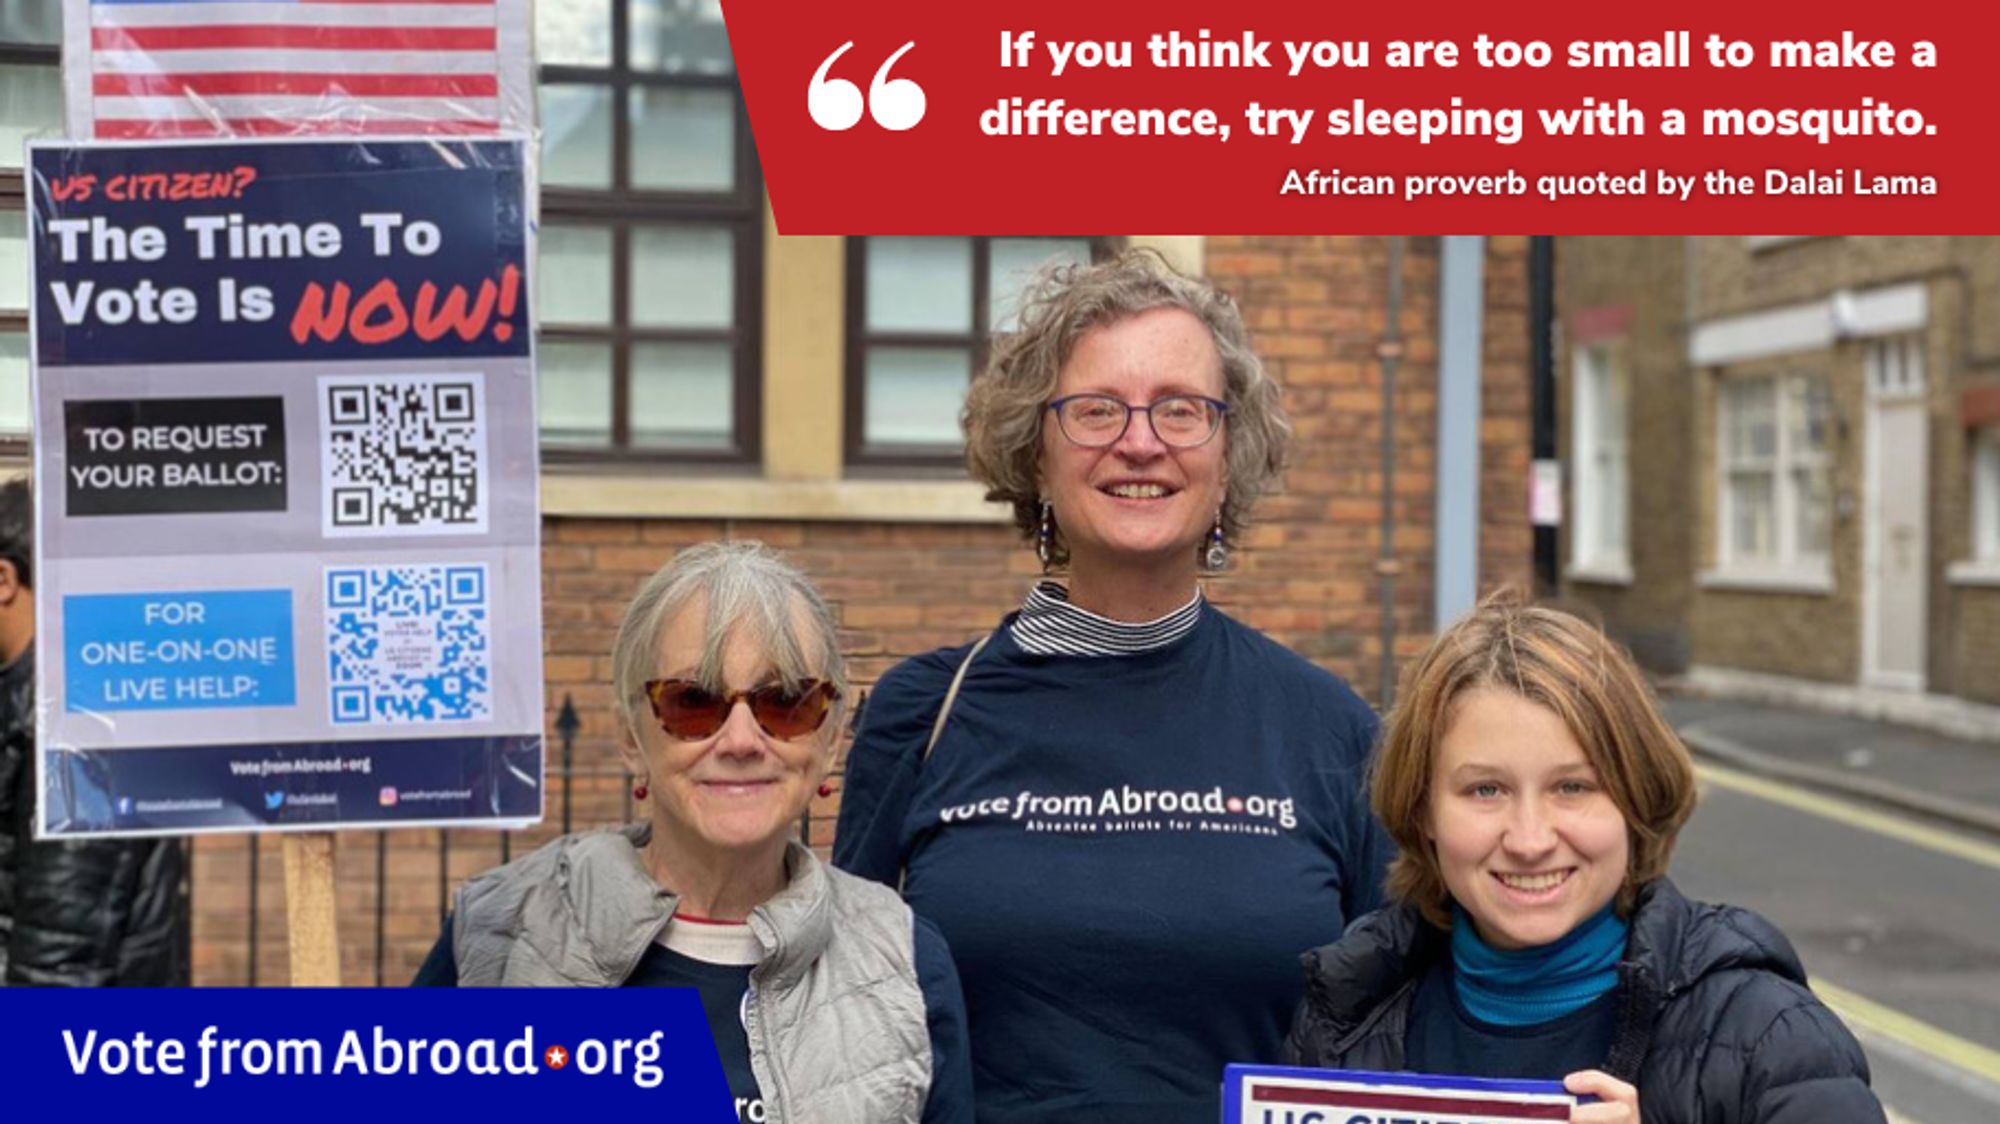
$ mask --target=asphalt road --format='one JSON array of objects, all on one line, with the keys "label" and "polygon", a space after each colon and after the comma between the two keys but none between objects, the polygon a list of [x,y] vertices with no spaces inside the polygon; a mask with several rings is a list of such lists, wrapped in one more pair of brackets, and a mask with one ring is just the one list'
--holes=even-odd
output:
[{"label": "asphalt road", "polygon": [[1707,769],[1701,806],[1680,839],[1672,876],[1689,896],[1746,906],[1769,917],[1792,939],[1813,981],[1862,1039],[1875,1071],[1876,1088],[1896,1116],[1913,1124],[1993,1124],[2000,1121],[2000,842],[1711,768]]}]

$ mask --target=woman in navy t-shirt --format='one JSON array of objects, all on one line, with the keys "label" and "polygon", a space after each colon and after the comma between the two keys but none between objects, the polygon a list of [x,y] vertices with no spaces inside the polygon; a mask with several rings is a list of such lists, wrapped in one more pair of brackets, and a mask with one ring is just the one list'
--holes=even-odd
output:
[{"label": "woman in navy t-shirt", "polygon": [[967,995],[979,1119],[997,1124],[1087,1119],[1096,1124],[1215,1121],[1224,1064],[1276,1060],[1289,1012],[1302,993],[1295,957],[1377,903],[1387,843],[1368,817],[1361,789],[1376,720],[1344,683],[1209,605],[1198,586],[1202,569],[1219,570],[1245,529],[1251,503],[1280,470],[1289,427],[1232,301],[1143,253],[1050,273],[1026,298],[1018,332],[994,339],[991,366],[971,387],[965,414],[969,464],[994,499],[1012,504],[1018,526],[1052,574],[981,645],[918,656],[889,671],[871,695],[850,756],[834,854],[837,866],[902,887],[918,915],[938,924],[952,947]]}]

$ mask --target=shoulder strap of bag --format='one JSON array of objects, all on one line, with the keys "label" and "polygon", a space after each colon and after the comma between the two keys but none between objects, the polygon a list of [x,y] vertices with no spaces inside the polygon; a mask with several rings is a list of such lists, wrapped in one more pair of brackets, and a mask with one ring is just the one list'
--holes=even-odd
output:
[{"label": "shoulder strap of bag", "polygon": [[[919,766],[926,762],[940,739],[945,728],[948,718],[971,664],[991,640],[994,634],[990,632],[976,643],[957,669],[946,693],[929,738],[920,758]],[[900,896],[903,892],[907,877],[908,871],[906,863],[899,872],[896,888]]]},{"label": "shoulder strap of bag", "polygon": [[958,668],[949,686],[927,743],[920,758],[920,764],[928,760],[945,729],[949,715],[972,663],[992,639],[994,634],[990,632],[975,644]]}]

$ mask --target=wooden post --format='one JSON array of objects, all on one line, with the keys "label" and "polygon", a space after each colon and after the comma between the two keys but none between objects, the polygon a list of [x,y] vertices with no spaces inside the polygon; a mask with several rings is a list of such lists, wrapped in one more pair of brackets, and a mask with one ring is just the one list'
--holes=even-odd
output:
[{"label": "wooden post", "polygon": [[334,856],[335,836],[332,832],[288,833],[283,838],[283,859],[286,893],[290,971],[292,986],[337,987],[340,983],[339,945],[337,941]]}]

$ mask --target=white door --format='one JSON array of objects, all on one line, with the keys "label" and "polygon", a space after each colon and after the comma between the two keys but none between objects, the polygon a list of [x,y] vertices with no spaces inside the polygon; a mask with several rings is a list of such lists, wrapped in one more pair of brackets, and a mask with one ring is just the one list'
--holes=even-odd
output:
[{"label": "white door", "polygon": [[1928,596],[1927,503],[1928,420],[1925,405],[1923,368],[1917,339],[1904,338],[1870,344],[1867,361],[1869,394],[1863,645],[1863,681],[1870,686],[1919,691],[1925,687]]}]

